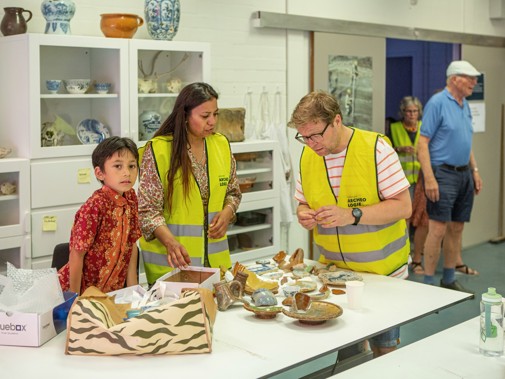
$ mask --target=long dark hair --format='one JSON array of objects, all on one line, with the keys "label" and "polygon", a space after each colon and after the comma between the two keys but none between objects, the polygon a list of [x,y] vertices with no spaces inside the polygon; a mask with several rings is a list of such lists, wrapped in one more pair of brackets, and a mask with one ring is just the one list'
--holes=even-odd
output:
[{"label": "long dark hair", "polygon": [[[185,198],[188,196],[190,187],[190,178],[192,174],[191,163],[188,152],[189,141],[188,138],[187,121],[193,109],[202,104],[213,99],[218,99],[218,93],[208,84],[200,82],[196,82],[188,85],[183,88],[179,94],[174,105],[172,112],[169,116],[163,123],[154,136],[164,136],[173,135],[172,152],[170,159],[170,167],[167,173],[167,184],[173,184],[176,174],[180,168],[182,172],[183,193]],[[172,191],[167,191],[167,207],[170,214],[172,207]]]}]

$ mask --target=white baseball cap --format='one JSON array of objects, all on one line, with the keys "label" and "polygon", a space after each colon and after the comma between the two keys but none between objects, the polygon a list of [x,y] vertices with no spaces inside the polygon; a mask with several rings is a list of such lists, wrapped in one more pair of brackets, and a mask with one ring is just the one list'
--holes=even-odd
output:
[{"label": "white baseball cap", "polygon": [[446,72],[446,76],[448,77],[452,75],[466,75],[475,77],[481,75],[481,73],[475,69],[475,67],[468,62],[466,61],[454,61],[449,64],[449,65]]}]

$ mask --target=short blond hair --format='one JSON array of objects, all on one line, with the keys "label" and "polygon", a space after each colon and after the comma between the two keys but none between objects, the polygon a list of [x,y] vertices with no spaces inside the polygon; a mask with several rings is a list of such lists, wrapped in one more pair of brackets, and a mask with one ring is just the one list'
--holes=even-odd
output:
[{"label": "short blond hair", "polygon": [[314,91],[304,96],[299,102],[295,108],[289,121],[288,126],[293,128],[297,128],[311,122],[317,122],[322,121],[328,124],[332,122],[337,114],[342,117],[342,113],[337,99],[327,92],[319,90],[320,91]]}]

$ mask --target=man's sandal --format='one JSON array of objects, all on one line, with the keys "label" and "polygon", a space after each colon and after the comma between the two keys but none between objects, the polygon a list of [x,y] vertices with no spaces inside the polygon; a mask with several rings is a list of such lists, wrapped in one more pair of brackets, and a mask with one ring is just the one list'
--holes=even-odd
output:
[{"label": "man's sandal", "polygon": [[456,271],[467,275],[479,275],[479,272],[476,270],[469,267],[465,264],[461,264],[463,265],[457,265],[455,268]]},{"label": "man's sandal", "polygon": [[424,273],[424,269],[421,262],[415,262],[413,261],[410,268],[413,274],[419,275],[423,275]]}]

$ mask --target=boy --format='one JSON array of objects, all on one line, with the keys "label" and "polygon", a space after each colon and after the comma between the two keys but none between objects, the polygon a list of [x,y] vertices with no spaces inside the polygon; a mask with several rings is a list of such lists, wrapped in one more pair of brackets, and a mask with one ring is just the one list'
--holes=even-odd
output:
[{"label": "boy", "polygon": [[96,178],[102,183],[102,188],[94,192],[76,213],[71,233],[69,262],[59,270],[60,282],[63,290],[69,290],[80,294],[88,287],[95,286],[105,293],[133,285],[138,284],[137,268],[138,256],[137,241],[141,235],[138,222],[138,202],[133,186],[138,176],[138,153],[136,144],[130,139],[115,136],[106,139],[99,144],[92,153],[92,162]]}]

